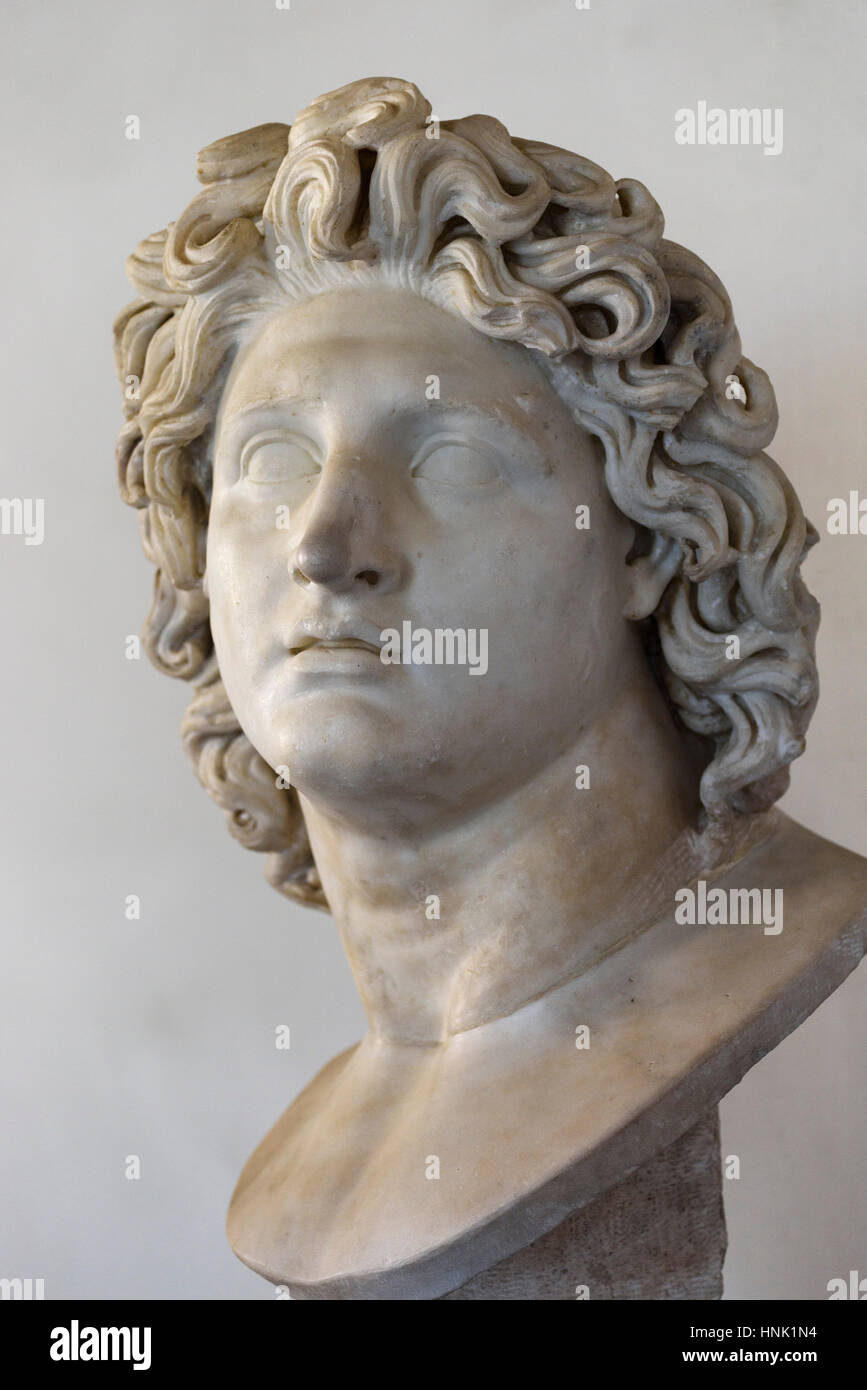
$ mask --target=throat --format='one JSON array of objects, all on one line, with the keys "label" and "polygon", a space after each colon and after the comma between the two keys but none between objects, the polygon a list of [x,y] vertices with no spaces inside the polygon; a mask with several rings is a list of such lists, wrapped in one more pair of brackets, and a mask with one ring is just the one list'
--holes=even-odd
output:
[{"label": "throat", "polygon": [[710,844],[695,831],[693,807],[685,794],[654,795],[652,809],[639,790],[625,808],[620,798],[599,799],[588,813],[576,808],[571,778],[568,796],[556,794],[574,763],[574,752],[524,793],[429,841],[404,845],[330,825],[326,814],[305,803],[304,812],[316,860],[368,1018],[370,1037],[405,1044],[432,1045],[510,1014],[584,972],[671,910],[675,892],[728,854],[728,840]]}]

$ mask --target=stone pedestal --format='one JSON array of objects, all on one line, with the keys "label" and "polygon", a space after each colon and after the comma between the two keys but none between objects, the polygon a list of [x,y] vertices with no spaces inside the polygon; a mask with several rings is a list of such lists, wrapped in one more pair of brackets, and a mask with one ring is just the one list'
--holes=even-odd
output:
[{"label": "stone pedestal", "polygon": [[723,1205],[718,1113],[715,1106],[700,1122],[624,1180],[586,1205],[531,1245],[486,1270],[443,1298],[455,1300],[575,1300],[584,1285],[590,1300],[715,1300],[722,1296],[722,1266],[727,1245]]}]

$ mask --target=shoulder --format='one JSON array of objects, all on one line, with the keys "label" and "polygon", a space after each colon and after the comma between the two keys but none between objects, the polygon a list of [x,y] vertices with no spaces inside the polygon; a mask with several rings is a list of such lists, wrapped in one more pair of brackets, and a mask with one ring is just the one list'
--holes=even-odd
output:
[{"label": "shoulder", "polygon": [[849,926],[859,927],[867,916],[867,859],[811,831],[785,814],[777,812],[774,832],[727,872],[725,879],[745,882],[751,876],[761,888],[779,889],[784,896],[786,916],[790,925],[806,934],[816,928],[820,938],[837,937]]}]

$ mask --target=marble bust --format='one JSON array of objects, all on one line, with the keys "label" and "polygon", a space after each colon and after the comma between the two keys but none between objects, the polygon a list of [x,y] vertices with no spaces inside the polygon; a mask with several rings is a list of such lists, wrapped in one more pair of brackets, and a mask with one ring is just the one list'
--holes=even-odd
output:
[{"label": "marble bust", "polygon": [[[805,830],[776,809],[818,697],[814,642],[819,613],[800,572],[815,535],[783,470],[764,452],[777,426],[772,386],[743,352],[724,285],[693,253],[664,238],[662,212],[646,189],[562,148],[514,136],[488,115],[440,122],[412,82],[373,77],[319,97],[290,126],[270,123],[210,144],[197,159],[202,190],[168,229],[144,240],[127,263],[138,297],[115,322],[115,344],[127,419],[117,450],[123,499],[140,510],[145,551],[157,570],[144,641],[156,666],[193,687],[182,735],[200,780],[281,894],[334,916],[368,1015],[367,1037],[324,1067],[253,1153],[232,1197],[228,1236],[241,1259],[298,1298],[576,1297],[717,1297],[723,1245],[715,1108],[721,1097],[845,978],[864,952],[867,862]],[[646,1199],[677,1244],[642,1248],[638,1208]],[[686,1245],[703,1245],[702,1269],[690,1269]]]}]

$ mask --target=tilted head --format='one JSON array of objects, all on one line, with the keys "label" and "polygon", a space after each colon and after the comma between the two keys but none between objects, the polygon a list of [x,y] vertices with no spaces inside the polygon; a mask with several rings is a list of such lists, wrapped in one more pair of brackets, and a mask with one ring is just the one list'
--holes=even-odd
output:
[{"label": "tilted head", "polygon": [[[641,183],[613,179],[584,157],[510,134],[486,115],[438,123],[412,83],[380,77],[355,83],[315,100],[291,127],[271,124],[214,143],[198,156],[202,191],[169,229],[145,240],[127,264],[140,297],[118,317],[114,334],[128,417],[118,448],[122,496],[142,512],[144,547],[158,570],[145,644],[158,667],[195,685],[183,735],[200,777],[244,845],[269,853],[269,880],[290,896],[325,907],[296,793],[277,772],[287,764],[293,784],[339,795],[427,797],[445,807],[503,794],[598,713],[630,677],[629,652],[639,648],[703,766],[697,795],[709,824],[764,809],[783,793],[818,693],[813,651],[819,609],[800,579],[800,562],[815,536],[785,475],[764,452],[777,423],[769,380],[743,356],[724,286],[696,256],[664,238],[662,212]],[[360,638],[399,624],[490,632],[490,667],[480,681],[450,667],[384,668],[370,652],[329,657],[331,678],[318,681],[305,639],[353,621]],[[353,669],[352,695],[334,674],[341,660]],[[575,508],[589,507],[589,530],[575,530]]]}]

